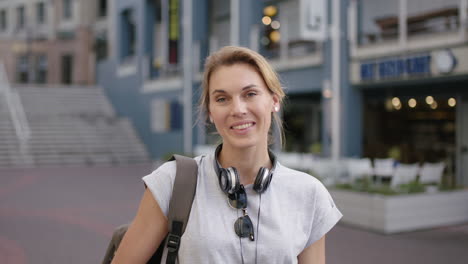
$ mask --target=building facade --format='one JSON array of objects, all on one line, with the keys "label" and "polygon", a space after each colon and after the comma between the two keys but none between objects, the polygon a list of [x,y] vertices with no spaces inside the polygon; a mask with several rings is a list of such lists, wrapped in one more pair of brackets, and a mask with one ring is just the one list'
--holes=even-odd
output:
[{"label": "building facade", "polygon": [[104,56],[107,44],[102,36],[106,28],[107,12],[107,0],[94,1],[90,0],[23,0],[7,1],[0,1],[0,60],[4,63],[10,83],[61,84],[68,85],[72,84],[87,85],[95,83],[95,60]]},{"label": "building facade", "polygon": [[[184,105],[191,101],[190,111],[192,123],[199,118],[196,114],[203,64],[207,55],[225,45],[237,45],[246,46],[258,51],[267,57],[279,72],[289,96],[284,115],[289,133],[286,148],[291,151],[309,152],[312,148],[321,151],[324,134],[322,122],[323,118],[322,90],[324,77],[330,71],[324,59],[329,44],[326,39],[315,41],[305,36],[299,29],[299,12],[306,1],[241,1],[231,0],[215,1],[205,0],[193,2],[170,0],[124,1],[114,1],[112,12],[115,16],[111,23],[116,47],[109,59],[98,66],[98,78],[103,87],[108,87],[110,96],[114,98],[117,107],[122,114],[135,116],[135,122],[156,157],[183,149],[184,127]],[[192,145],[217,142],[216,136],[212,136],[213,128],[207,127],[199,123],[190,133],[189,139]],[[325,31],[325,16],[319,18],[322,30]],[[190,60],[189,70],[184,69],[184,62]],[[191,92],[190,100],[184,99],[189,88]],[[183,11],[188,3],[190,11]],[[189,19],[189,24],[183,21]],[[192,30],[186,30],[189,25]]]},{"label": "building facade", "polygon": [[446,171],[457,184],[468,185],[468,125],[468,93],[466,89],[468,81],[467,0],[429,1],[411,0],[389,1],[361,1],[350,1],[349,10],[349,32],[351,61],[349,68],[352,87],[362,95],[363,139],[363,155],[370,157],[385,157],[392,156],[405,163],[442,162],[446,163]]},{"label": "building facade", "polygon": [[458,184],[468,184],[467,151],[468,141],[467,94],[464,88],[468,75],[466,0],[432,1],[410,0],[389,1],[345,0],[323,1],[290,0],[256,1],[230,0],[116,0],[110,1],[107,37],[111,45],[108,58],[99,62],[97,68],[97,80],[105,89],[120,114],[130,117],[154,158],[161,158],[173,152],[191,152],[195,145],[214,144],[218,141],[213,128],[204,124],[203,117],[199,120],[197,107],[204,59],[212,52],[226,45],[239,45],[248,47],[259,52],[269,59],[279,73],[288,96],[283,112],[287,136],[284,151],[309,152],[337,158],[354,156],[379,157],[394,157],[404,163],[444,161]]}]

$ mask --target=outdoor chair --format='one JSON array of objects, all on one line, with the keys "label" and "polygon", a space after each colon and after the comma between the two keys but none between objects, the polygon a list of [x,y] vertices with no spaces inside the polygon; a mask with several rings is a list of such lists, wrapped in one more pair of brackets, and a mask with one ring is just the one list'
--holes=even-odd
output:
[{"label": "outdoor chair", "polygon": [[390,178],[390,180],[394,173],[394,168],[395,160],[391,158],[384,159],[380,159],[376,158],[375,160],[374,158],[374,169],[373,173],[379,182],[382,182],[383,177],[384,178],[389,178]]},{"label": "outdoor chair", "polygon": [[442,180],[443,172],[445,167],[445,163],[441,162],[435,163],[427,163],[427,162],[423,164],[419,173],[419,182],[423,184],[432,184],[430,183],[440,184]]},{"label": "outdoor chair", "polygon": [[331,185],[335,183],[338,177],[338,170],[337,165],[333,160],[325,158],[316,158],[312,166],[311,171],[312,176],[313,176],[321,180],[324,184],[325,185]]},{"label": "outdoor chair", "polygon": [[283,164],[288,167],[295,169],[300,169],[302,165],[302,158],[300,154],[291,152],[290,153],[286,152],[280,152],[282,153],[278,153],[277,155],[279,162]]},{"label": "outdoor chair", "polygon": [[346,160],[347,170],[347,174],[348,178],[351,183],[355,181],[357,179],[361,179],[365,177],[371,177],[373,173],[371,161],[369,158],[361,158],[363,159],[355,158],[350,158]]},{"label": "outdoor chair", "polygon": [[412,181],[416,180],[419,170],[420,169],[419,164],[415,163],[416,164],[398,164],[395,169],[394,172],[393,176],[391,179],[391,187],[395,187],[401,184],[406,184],[411,182]]},{"label": "outdoor chair", "polygon": [[312,171],[317,158],[317,157],[312,154],[302,154],[301,157],[300,163],[298,169],[300,169],[306,171]]}]

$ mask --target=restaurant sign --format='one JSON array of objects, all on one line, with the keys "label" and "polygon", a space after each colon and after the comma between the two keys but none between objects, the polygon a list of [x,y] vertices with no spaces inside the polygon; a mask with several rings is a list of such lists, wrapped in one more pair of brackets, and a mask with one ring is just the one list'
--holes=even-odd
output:
[{"label": "restaurant sign", "polygon": [[431,74],[431,54],[419,54],[419,55],[407,57],[387,58],[364,62],[360,66],[360,77],[361,81],[373,81],[393,79],[403,79],[406,77],[418,76],[419,77]]}]

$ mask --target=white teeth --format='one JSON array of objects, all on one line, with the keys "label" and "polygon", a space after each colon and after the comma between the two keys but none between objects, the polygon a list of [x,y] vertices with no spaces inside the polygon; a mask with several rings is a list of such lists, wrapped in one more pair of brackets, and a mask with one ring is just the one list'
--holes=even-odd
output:
[{"label": "white teeth", "polygon": [[252,126],[254,124],[250,123],[245,124],[231,127],[234,129],[245,129]]}]

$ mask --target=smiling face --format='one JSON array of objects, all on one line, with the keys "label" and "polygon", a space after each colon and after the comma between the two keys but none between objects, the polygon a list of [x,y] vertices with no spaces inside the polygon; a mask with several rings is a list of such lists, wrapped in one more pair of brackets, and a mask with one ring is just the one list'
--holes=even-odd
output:
[{"label": "smiling face", "polygon": [[270,128],[272,112],[279,111],[279,100],[277,96],[270,92],[260,74],[256,71],[254,67],[244,63],[238,63],[230,66],[222,66],[212,73],[209,82],[209,116],[215,125],[218,132],[223,139],[224,146],[236,148],[244,148],[256,146],[267,147],[268,136],[268,132]]}]

